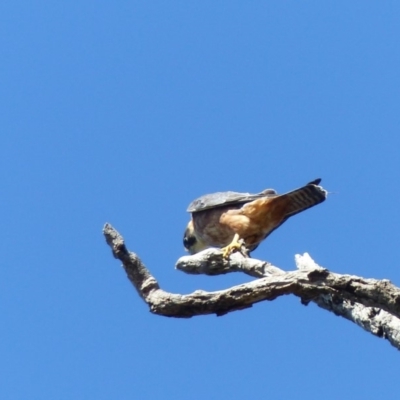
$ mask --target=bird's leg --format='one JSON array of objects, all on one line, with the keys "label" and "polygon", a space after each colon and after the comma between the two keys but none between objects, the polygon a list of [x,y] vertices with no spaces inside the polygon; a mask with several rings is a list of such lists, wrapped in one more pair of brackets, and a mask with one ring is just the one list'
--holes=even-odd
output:
[{"label": "bird's leg", "polygon": [[223,258],[228,259],[231,254],[236,251],[240,251],[242,250],[242,246],[244,246],[244,242],[242,238],[241,240],[239,234],[236,233],[233,238],[231,242],[226,246],[220,249],[223,251]]}]

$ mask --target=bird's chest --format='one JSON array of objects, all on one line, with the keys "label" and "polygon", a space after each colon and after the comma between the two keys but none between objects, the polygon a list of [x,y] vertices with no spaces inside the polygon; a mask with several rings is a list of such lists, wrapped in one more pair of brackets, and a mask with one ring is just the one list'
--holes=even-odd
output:
[{"label": "bird's chest", "polygon": [[192,214],[192,218],[195,230],[202,240],[209,244],[211,246],[223,246],[230,243],[235,233],[229,225],[223,224],[221,222],[221,217],[227,210],[233,207],[221,207],[219,208],[206,210],[198,212]]}]

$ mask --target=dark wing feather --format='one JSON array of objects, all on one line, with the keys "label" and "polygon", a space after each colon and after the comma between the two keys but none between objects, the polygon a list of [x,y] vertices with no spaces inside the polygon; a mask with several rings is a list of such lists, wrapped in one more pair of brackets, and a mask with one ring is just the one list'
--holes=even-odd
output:
[{"label": "dark wing feather", "polygon": [[191,202],[188,207],[187,211],[192,213],[202,211],[208,209],[220,207],[228,205],[234,205],[243,204],[254,200],[258,198],[272,196],[276,196],[277,192],[272,189],[267,189],[257,194],[234,192],[230,191],[224,192],[218,192],[211,194],[204,195]]}]

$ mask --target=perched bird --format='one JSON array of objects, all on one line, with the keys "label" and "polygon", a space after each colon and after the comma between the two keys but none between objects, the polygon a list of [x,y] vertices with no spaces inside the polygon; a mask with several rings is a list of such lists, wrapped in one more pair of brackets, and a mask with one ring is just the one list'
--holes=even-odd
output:
[{"label": "perched bird", "polygon": [[256,194],[232,192],[221,192],[205,195],[193,201],[186,210],[192,214],[192,218],[185,231],[183,241],[185,247],[191,255],[210,247],[223,248],[223,254],[226,259],[234,250],[239,250],[244,246],[248,253],[252,251],[273,231],[290,217],[322,202],[327,198],[327,191],[318,185],[322,179],[316,179],[303,187],[279,196],[274,189],[268,189]]}]

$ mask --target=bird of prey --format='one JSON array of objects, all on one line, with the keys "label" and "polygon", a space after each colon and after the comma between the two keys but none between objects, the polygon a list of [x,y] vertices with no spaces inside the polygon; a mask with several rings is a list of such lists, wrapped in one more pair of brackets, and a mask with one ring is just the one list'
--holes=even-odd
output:
[{"label": "bird of prey", "polygon": [[209,247],[215,247],[222,248],[224,257],[228,258],[231,253],[244,247],[247,253],[252,251],[272,232],[290,217],[322,202],[327,198],[327,191],[318,185],[322,179],[316,179],[305,186],[282,195],[278,195],[274,189],[268,189],[256,194],[232,192],[221,192],[205,195],[193,201],[186,210],[192,214],[192,218],[185,230],[183,244],[190,254],[195,254]]}]

